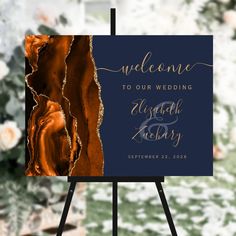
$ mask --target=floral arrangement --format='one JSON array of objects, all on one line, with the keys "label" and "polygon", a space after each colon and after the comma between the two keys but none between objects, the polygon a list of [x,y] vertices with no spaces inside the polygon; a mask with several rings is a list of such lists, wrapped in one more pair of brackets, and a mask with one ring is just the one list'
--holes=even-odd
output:
[{"label": "floral arrangement", "polygon": [[[25,69],[24,40],[25,34],[74,34],[82,32],[84,21],[84,5],[78,1],[72,1],[60,0],[56,1],[50,0],[45,3],[36,0],[28,1],[24,0],[20,1],[14,0],[0,0],[0,32],[1,36],[0,43],[0,170],[2,177],[2,182],[0,185],[0,235],[19,235],[24,222],[28,219],[32,212],[40,212],[43,208],[60,201],[65,195],[68,185],[65,178],[55,178],[39,177],[25,178],[24,174],[26,145],[25,140],[26,131],[25,110]],[[6,226],[3,230],[1,223],[3,219],[7,222]],[[62,214],[57,208],[56,213]],[[63,205],[59,207],[62,209]]]}]

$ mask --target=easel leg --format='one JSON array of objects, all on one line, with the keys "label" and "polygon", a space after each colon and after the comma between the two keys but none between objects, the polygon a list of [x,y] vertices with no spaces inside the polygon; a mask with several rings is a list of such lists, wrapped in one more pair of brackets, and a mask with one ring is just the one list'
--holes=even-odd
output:
[{"label": "easel leg", "polygon": [[170,230],[172,234],[172,236],[177,236],[177,234],[174,223],[172,218],[171,213],[169,209],[169,207],[164,193],[161,182],[155,182],[157,188],[162,204],[164,210],[169,226]]},{"label": "easel leg", "polygon": [[118,184],[115,180],[113,183],[113,196],[112,194],[113,198],[112,201],[113,205],[112,207],[113,223],[113,236],[117,236],[118,226],[117,222],[118,220],[118,205],[117,190],[117,186]]},{"label": "easel leg", "polygon": [[70,184],[70,185],[67,196],[63,211],[60,222],[57,232],[57,236],[61,236],[62,235],[66,220],[70,206],[71,202],[74,192],[76,184],[76,181],[72,181]]},{"label": "easel leg", "polygon": [[[113,204],[112,208],[113,224],[113,236],[117,236],[118,232],[118,222],[117,224],[118,218],[118,212],[117,214],[118,208],[117,191],[117,185],[118,185],[117,181],[113,181],[113,192],[112,196],[113,196],[112,202]],[[116,10],[115,8],[111,8],[110,11],[110,34],[112,35],[116,35]]]}]

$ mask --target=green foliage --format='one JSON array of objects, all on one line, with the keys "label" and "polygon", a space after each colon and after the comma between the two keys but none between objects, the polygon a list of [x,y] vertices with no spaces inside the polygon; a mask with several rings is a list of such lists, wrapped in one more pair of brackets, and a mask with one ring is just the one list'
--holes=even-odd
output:
[{"label": "green foliage", "polygon": [[58,35],[59,33],[55,30],[54,29],[44,25],[40,25],[38,28],[38,30],[41,34],[50,35]]},{"label": "green foliage", "polygon": [[[226,3],[224,3],[220,1],[214,0],[216,1],[208,1],[203,8],[201,12],[203,14],[204,18],[204,23],[208,25],[210,25],[209,23],[216,20],[221,23],[223,23],[223,16],[224,12],[228,10],[235,9],[236,11],[236,0],[231,0]],[[235,37],[236,35],[236,30],[235,32]]]},{"label": "green foliage", "polygon": [[18,177],[17,179],[11,178],[13,177],[7,174],[2,180],[2,184],[0,186],[0,218],[4,218],[7,223],[7,235],[19,235],[22,227],[32,212],[39,212],[45,207],[51,204],[56,203],[61,200],[62,195],[64,194],[67,189],[67,184],[64,178],[33,177],[26,178],[24,177]]},{"label": "green foliage", "polygon": [[[42,210],[43,208],[61,201],[67,190],[68,185],[64,178],[54,177],[55,178],[41,177],[24,177],[25,161],[25,67],[24,44],[23,44],[16,47],[10,60],[7,64],[10,69],[9,73],[4,79],[0,80],[0,123],[4,123],[4,121],[9,120],[17,122],[17,126],[21,129],[22,137],[18,144],[10,150],[4,151],[0,151],[0,172],[2,176],[0,187],[0,218],[5,220],[7,223],[7,227],[5,235],[19,235],[22,227],[32,212],[37,212]],[[58,34],[55,30],[41,24],[38,28],[38,32],[42,34],[56,35]],[[60,24],[67,24],[67,20],[64,16],[60,16]],[[25,34],[35,34],[30,29]],[[54,210],[61,213],[62,207]]]},{"label": "green foliage", "polygon": [[62,13],[59,17],[59,20],[62,25],[64,25],[68,24],[68,22],[66,18]]},{"label": "green foliage", "polygon": [[[27,219],[31,211],[33,200],[22,187],[22,185],[21,181],[6,181],[6,183],[5,184],[0,186],[1,187],[0,204],[0,216],[1,216],[7,219],[8,232],[9,236],[13,231],[16,235],[20,235],[20,230],[24,223],[25,219]],[[27,201],[27,204],[24,202]]]},{"label": "green foliage", "polygon": [[[68,185],[64,178],[55,177],[51,178],[45,177],[24,177],[25,161],[25,108],[25,66],[24,43],[22,40],[22,44],[17,46],[14,50],[10,60],[6,62],[10,70],[7,76],[0,81],[0,124],[2,124],[8,120],[16,122],[22,133],[22,137],[18,144],[10,150],[4,151],[0,151],[0,172],[2,177],[0,187],[0,218],[7,222],[7,228],[3,235],[19,235],[22,227],[32,212],[36,212],[40,211],[45,207],[50,206],[53,204],[58,204],[65,195]],[[58,32],[51,28],[44,25],[39,25],[37,34],[41,34],[58,35]],[[58,24],[66,25],[68,21],[63,14],[58,19]],[[62,207],[55,207],[55,212],[61,213]],[[26,34],[33,34],[36,32],[33,32],[29,29]],[[0,59],[4,58],[4,55],[0,55]]]}]

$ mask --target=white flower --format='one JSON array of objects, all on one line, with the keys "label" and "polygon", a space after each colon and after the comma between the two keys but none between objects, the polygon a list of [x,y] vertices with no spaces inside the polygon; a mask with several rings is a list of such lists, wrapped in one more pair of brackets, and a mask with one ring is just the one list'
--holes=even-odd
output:
[{"label": "white flower", "polygon": [[236,83],[235,77],[236,69],[235,64],[236,60],[236,56],[235,52],[236,48],[236,41],[230,39],[233,35],[233,30],[226,26],[220,26],[217,32],[214,36],[214,92],[217,96],[221,103],[225,105],[236,107],[236,101],[235,97]]},{"label": "white flower", "polygon": [[10,149],[17,145],[21,137],[21,132],[19,128],[17,126],[16,122],[12,121],[7,121],[3,124],[0,124],[0,149],[1,151],[5,151]]},{"label": "white flower", "polygon": [[223,18],[226,24],[227,24],[231,27],[235,29],[236,29],[236,11],[234,10],[229,10],[225,12],[223,16]]},{"label": "white flower", "polygon": [[176,1],[168,0],[164,1],[158,0],[145,0],[133,1],[117,0],[117,8],[119,17],[119,21],[117,27],[119,34],[165,34],[169,35],[176,34],[197,34],[201,33],[199,26],[198,28],[197,20],[201,17],[200,13],[205,4],[207,0],[192,1],[191,4],[186,4],[184,0]]},{"label": "white flower", "polygon": [[235,127],[231,130],[230,139],[231,137],[231,142],[236,145],[236,127]]},{"label": "white flower", "polygon": [[[2,36],[0,39],[0,53],[3,54],[5,60],[8,61],[11,57],[13,53],[14,48],[22,44],[25,34],[29,30],[35,34],[39,34],[38,29],[39,25],[45,25],[54,29],[60,34],[77,34],[81,33],[84,28],[85,20],[84,10],[84,6],[83,2],[78,3],[77,1],[60,0],[55,1],[55,0],[42,1],[34,0],[29,1],[25,0],[18,1],[14,0],[0,0],[0,35]],[[64,17],[67,24],[63,24],[60,20]]]},{"label": "white flower", "polygon": [[213,127],[214,133],[219,134],[221,134],[227,131],[228,124],[229,118],[229,116],[227,112],[223,107],[220,107],[216,110],[218,111],[214,113],[213,120]]},{"label": "white flower", "polygon": [[112,221],[110,220],[105,220],[105,222],[104,220],[102,224],[103,226],[102,232],[104,233],[108,233],[112,231]]},{"label": "white flower", "polygon": [[0,80],[1,80],[9,73],[9,69],[5,62],[1,60],[0,61]]},{"label": "white flower", "polygon": [[230,0],[218,0],[219,2],[224,3],[225,3],[225,4],[230,2]]}]

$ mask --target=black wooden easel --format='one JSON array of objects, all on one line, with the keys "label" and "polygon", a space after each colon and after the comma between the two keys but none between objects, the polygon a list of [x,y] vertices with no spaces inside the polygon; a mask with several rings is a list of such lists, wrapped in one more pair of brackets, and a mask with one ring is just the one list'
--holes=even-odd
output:
[{"label": "black wooden easel", "polygon": [[[118,200],[117,196],[118,190],[118,182],[155,182],[157,189],[167,220],[172,236],[177,236],[177,233],[175,227],[167,201],[164,192],[163,188],[161,183],[164,182],[164,177],[104,177],[97,177],[69,176],[67,181],[71,183],[70,184],[64,207],[59,226],[57,232],[57,236],[62,236],[63,231],[70,206],[72,198],[74,193],[75,187],[78,182],[112,182],[113,186],[112,197],[113,227],[112,234],[113,236],[117,236],[118,230]],[[115,8],[111,8],[110,13],[110,23],[111,27],[110,29],[111,35],[116,35],[116,12]]]},{"label": "black wooden easel", "polygon": [[167,220],[172,236],[177,236],[177,233],[175,227],[169,208],[164,192],[163,188],[161,183],[164,182],[164,177],[120,177],[116,178],[110,177],[78,177],[70,176],[72,177],[68,177],[68,182],[70,182],[70,186],[68,192],[64,207],[60,222],[57,233],[57,236],[62,236],[63,231],[70,206],[72,198],[74,193],[75,187],[78,182],[112,182],[113,184],[112,198],[113,226],[113,236],[117,236],[118,228],[118,223],[117,225],[118,219],[118,207],[117,192],[118,182],[155,182],[158,192]]}]

